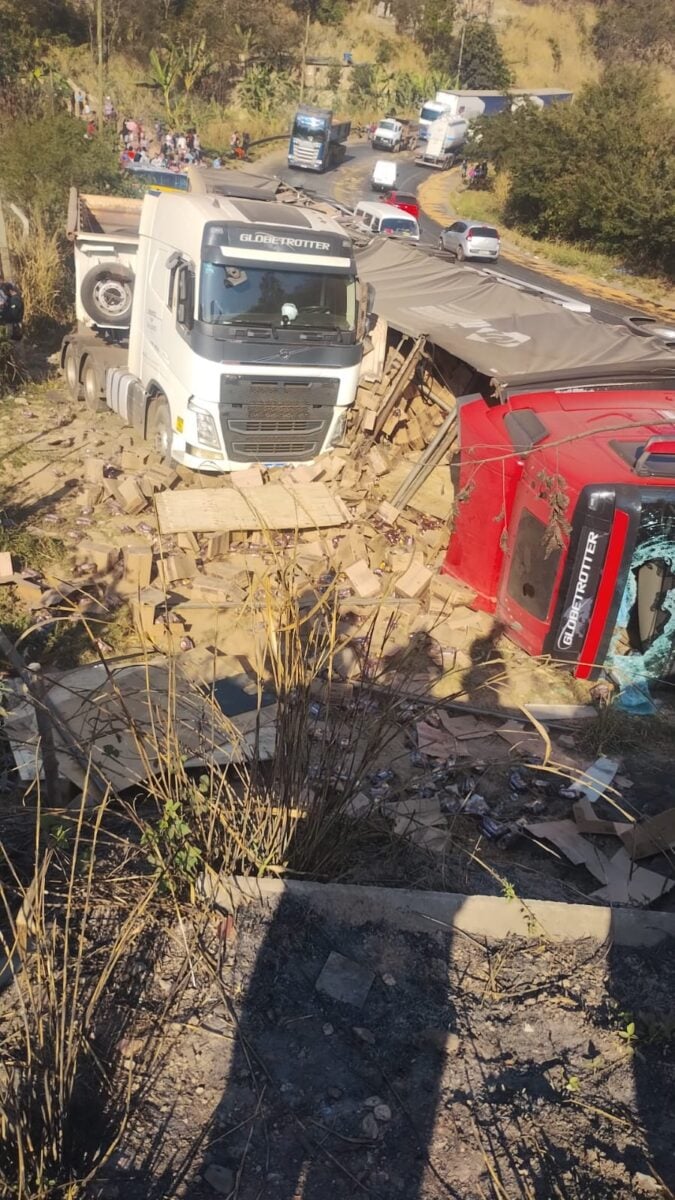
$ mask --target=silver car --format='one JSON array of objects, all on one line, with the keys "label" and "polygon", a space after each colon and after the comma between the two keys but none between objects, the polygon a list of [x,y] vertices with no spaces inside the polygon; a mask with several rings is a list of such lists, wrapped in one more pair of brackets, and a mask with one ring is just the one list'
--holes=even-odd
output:
[{"label": "silver car", "polygon": [[500,250],[500,238],[497,230],[493,227],[477,221],[458,220],[441,232],[439,239],[439,249],[454,254],[458,261],[473,258],[478,258],[497,261]]}]

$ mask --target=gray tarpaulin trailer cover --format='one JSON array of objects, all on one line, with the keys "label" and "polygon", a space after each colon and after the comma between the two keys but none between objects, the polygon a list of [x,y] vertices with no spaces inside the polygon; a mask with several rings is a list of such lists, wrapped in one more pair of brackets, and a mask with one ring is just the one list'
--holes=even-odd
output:
[{"label": "gray tarpaulin trailer cover", "polygon": [[492,380],[502,396],[534,387],[597,386],[632,383],[675,389],[675,353],[654,338],[639,336],[623,326],[606,324],[569,310],[554,301],[491,278],[488,273],[454,265],[407,245],[376,239],[357,253],[359,275],[375,288],[375,312],[396,329],[412,336],[423,335]]}]

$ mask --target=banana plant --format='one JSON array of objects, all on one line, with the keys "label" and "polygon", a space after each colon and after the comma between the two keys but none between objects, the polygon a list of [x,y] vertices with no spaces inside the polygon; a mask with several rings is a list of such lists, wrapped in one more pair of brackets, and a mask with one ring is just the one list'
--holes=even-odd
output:
[{"label": "banana plant", "polygon": [[150,73],[151,81],[161,90],[168,118],[173,120],[174,116],[173,95],[174,89],[182,75],[184,63],[184,52],[178,47],[168,43],[159,51],[153,48],[149,54]]}]

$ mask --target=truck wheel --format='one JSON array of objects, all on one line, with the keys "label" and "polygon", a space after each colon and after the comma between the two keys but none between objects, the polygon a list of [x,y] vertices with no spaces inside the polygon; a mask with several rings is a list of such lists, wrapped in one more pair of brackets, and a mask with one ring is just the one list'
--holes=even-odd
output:
[{"label": "truck wheel", "polygon": [[130,322],[133,294],[133,274],[121,266],[99,266],[93,268],[85,277],[81,286],[81,300],[86,313],[96,325],[114,328],[127,328]]},{"label": "truck wheel", "polygon": [[147,432],[146,439],[154,451],[159,454],[163,462],[169,465],[172,461],[172,450],[173,434],[170,411],[168,403],[164,397],[156,397],[151,404],[147,422]]},{"label": "truck wheel", "polygon": [[82,386],[86,408],[91,412],[96,413],[104,411],[106,407],[105,402],[101,395],[99,373],[92,359],[86,359],[82,374]]},{"label": "truck wheel", "polygon": [[66,348],[64,358],[63,368],[66,385],[71,396],[74,400],[79,401],[83,398],[83,390],[79,374],[80,360],[74,346],[70,342]]}]

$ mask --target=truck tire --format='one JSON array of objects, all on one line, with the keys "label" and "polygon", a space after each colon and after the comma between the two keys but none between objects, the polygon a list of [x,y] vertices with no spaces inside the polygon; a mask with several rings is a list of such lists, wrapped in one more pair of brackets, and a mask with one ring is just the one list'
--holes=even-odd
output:
[{"label": "truck tire", "polygon": [[74,400],[79,401],[83,399],[83,389],[80,377],[80,358],[73,344],[69,343],[66,348],[64,357],[63,368],[64,376],[67,388],[71,396]]},{"label": "truck tire", "polygon": [[133,287],[134,279],[132,273],[125,268],[117,265],[110,266],[98,265],[88,272],[81,285],[81,300],[86,313],[96,325],[113,328],[129,328],[133,296]]},{"label": "truck tire", "polygon": [[154,451],[159,454],[163,462],[167,465],[172,464],[172,450],[173,434],[170,411],[167,400],[162,396],[157,396],[152,400],[147,420],[146,439]]},{"label": "truck tire", "polygon": [[98,370],[92,358],[87,358],[82,371],[82,387],[85,405],[90,412],[97,413],[104,411],[106,407],[105,401],[101,395],[101,382]]}]

